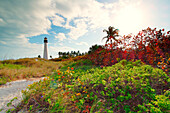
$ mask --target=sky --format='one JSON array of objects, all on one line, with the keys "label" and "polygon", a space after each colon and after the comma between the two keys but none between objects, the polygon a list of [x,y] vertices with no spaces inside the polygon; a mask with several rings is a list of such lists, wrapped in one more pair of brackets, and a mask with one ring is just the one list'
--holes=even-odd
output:
[{"label": "sky", "polygon": [[44,42],[43,44],[44,37],[48,37],[48,55],[54,58],[58,57],[58,52],[61,51],[61,52],[74,51],[87,52],[91,46],[96,44],[101,45],[105,45],[105,40],[102,42],[102,38],[108,34],[102,30],[108,29],[109,25],[119,29],[119,35],[127,35],[131,33],[135,35],[140,31],[148,27],[160,29],[170,30],[170,0],[0,0],[0,60],[10,59],[29,58],[37,57],[39,55],[43,56]]}]

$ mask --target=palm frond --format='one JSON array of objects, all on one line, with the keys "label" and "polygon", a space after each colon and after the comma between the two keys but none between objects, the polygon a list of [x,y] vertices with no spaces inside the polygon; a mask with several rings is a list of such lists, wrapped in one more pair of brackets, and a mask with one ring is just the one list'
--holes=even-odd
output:
[{"label": "palm frond", "polygon": [[106,38],[108,38],[108,36],[106,36],[102,38],[102,40]]},{"label": "palm frond", "polygon": [[103,32],[107,32],[106,28],[105,30],[104,28]]}]

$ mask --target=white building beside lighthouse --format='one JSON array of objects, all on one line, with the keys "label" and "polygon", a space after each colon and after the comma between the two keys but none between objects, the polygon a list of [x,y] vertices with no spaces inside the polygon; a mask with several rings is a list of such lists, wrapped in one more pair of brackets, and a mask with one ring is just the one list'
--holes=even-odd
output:
[{"label": "white building beside lighthouse", "polygon": [[48,59],[48,54],[47,45],[48,41],[46,37],[44,39],[44,52],[43,57],[44,59]]}]

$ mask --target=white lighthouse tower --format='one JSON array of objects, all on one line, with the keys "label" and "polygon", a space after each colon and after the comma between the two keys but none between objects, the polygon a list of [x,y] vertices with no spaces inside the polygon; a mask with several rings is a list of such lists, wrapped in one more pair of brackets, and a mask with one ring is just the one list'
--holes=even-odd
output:
[{"label": "white lighthouse tower", "polygon": [[48,54],[47,45],[48,41],[46,37],[44,39],[44,53],[43,57],[44,59],[48,59]]}]

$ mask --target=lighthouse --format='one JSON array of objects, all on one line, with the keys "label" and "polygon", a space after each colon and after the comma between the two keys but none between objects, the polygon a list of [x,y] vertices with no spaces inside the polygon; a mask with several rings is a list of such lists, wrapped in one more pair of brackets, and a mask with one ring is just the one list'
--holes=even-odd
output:
[{"label": "lighthouse", "polygon": [[48,54],[47,45],[48,41],[46,37],[44,39],[44,53],[43,57],[44,59],[48,59]]}]

